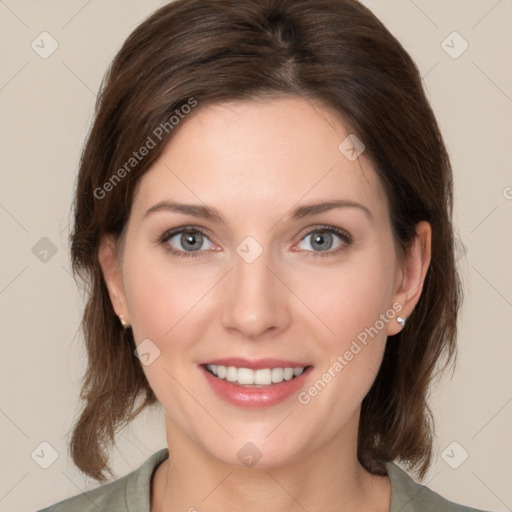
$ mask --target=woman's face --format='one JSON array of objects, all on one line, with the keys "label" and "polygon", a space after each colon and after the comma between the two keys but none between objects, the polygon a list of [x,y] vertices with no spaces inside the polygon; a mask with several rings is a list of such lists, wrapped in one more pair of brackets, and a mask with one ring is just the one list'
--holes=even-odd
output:
[{"label": "woman's face", "polygon": [[[242,464],[244,454],[260,456],[259,465],[281,464],[309,453],[327,443],[345,440],[353,447],[362,401],[374,381],[382,360],[387,336],[399,331],[396,315],[407,316],[401,308],[407,301],[402,284],[403,273],[395,254],[386,197],[363,151],[359,158],[342,143],[350,134],[331,112],[298,98],[226,103],[199,110],[183,122],[157,163],[143,176],[137,189],[125,235],[119,282],[109,277],[109,288],[117,313],[125,316],[141,349],[143,369],[166,414],[169,428],[178,430],[211,455],[227,463]],[[246,367],[259,362],[259,372],[227,370],[228,378],[280,379],[289,374],[275,367],[309,367],[300,377],[263,387],[250,389],[209,374],[203,365],[229,358],[242,358],[248,361],[225,361],[224,366]],[[334,202],[346,202],[346,206],[304,208]],[[169,204],[195,205],[187,212]]]}]

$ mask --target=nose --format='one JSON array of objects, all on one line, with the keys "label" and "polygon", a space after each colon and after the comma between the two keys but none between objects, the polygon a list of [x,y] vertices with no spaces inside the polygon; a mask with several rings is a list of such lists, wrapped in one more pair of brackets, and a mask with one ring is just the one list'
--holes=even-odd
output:
[{"label": "nose", "polygon": [[237,331],[245,338],[254,340],[271,333],[275,334],[287,328],[290,322],[289,297],[290,292],[276,274],[278,274],[271,266],[267,250],[263,252],[254,262],[249,263],[236,253],[234,261],[234,267],[227,280],[224,307],[222,314],[222,324],[228,330]]}]

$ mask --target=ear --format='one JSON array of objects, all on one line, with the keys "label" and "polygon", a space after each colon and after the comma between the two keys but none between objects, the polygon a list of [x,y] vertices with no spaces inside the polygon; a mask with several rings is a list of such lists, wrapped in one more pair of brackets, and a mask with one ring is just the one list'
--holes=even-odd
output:
[{"label": "ear", "polygon": [[112,235],[106,235],[101,240],[98,252],[98,257],[113,308],[117,316],[123,315],[125,321],[129,323],[127,304],[124,287],[122,279],[121,265],[117,253],[116,255],[117,242]]},{"label": "ear", "polygon": [[[421,220],[416,226],[416,237],[411,247],[406,256],[406,260],[400,264],[397,270],[397,277],[395,281],[395,291],[393,297],[393,304],[398,303],[403,307],[396,315],[404,318],[409,317],[420,298],[423,288],[425,278],[431,259],[431,238],[432,232],[430,223]],[[401,330],[402,326],[397,322],[395,316],[395,321],[388,323],[388,335],[390,336],[395,334]]]}]

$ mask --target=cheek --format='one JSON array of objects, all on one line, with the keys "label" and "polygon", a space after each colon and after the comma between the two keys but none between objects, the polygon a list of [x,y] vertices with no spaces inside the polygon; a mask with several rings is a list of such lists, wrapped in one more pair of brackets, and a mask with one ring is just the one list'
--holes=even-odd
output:
[{"label": "cheek", "polygon": [[127,251],[124,263],[126,297],[136,345],[145,343],[151,358],[150,364],[143,364],[142,368],[150,385],[162,405],[176,417],[186,418],[189,398],[180,387],[179,382],[186,382],[191,370],[195,371],[194,365],[187,357],[188,351],[194,342],[195,314],[200,310],[199,303],[210,287],[205,272],[199,273],[186,266],[171,265],[165,256],[157,255],[153,251],[133,250]]},{"label": "cheek", "polygon": [[369,251],[350,260],[349,264],[338,267],[328,275],[316,276],[318,285],[305,301],[309,301],[317,315],[333,332],[326,331],[324,324],[318,324],[315,337],[317,347],[316,354],[321,362],[320,373],[330,373],[324,377],[331,383],[318,404],[325,400],[326,407],[332,407],[333,414],[343,415],[356,408],[370,389],[381,364],[387,340],[387,324],[393,321],[394,311],[391,307],[394,270],[392,266],[392,254],[376,251]]},{"label": "cheek", "polygon": [[331,338],[343,341],[349,340],[357,336],[359,332],[374,325],[381,314],[391,307],[392,290],[394,273],[392,267],[382,255],[362,254],[358,258],[354,258],[349,264],[340,266],[328,274],[316,275],[318,285],[311,289],[309,296],[312,303],[316,304],[319,315],[335,333]]},{"label": "cheek", "polygon": [[200,273],[185,264],[181,266],[179,264],[171,265],[167,259],[167,255],[155,255],[154,253],[134,250],[125,261],[125,287],[130,318],[134,327],[135,340],[147,338],[158,340],[162,340],[168,336],[172,336],[172,332],[177,324],[190,313],[207,292],[209,287],[205,272]]}]

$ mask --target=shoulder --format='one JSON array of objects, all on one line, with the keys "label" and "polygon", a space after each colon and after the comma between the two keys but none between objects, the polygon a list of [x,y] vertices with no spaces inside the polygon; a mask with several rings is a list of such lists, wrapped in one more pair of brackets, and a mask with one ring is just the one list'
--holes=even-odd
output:
[{"label": "shoulder", "polygon": [[118,512],[124,512],[128,510],[125,505],[125,488],[126,476],[118,480],[102,486],[71,497],[43,509],[37,512],[96,512],[99,510],[106,510]]},{"label": "shoulder", "polygon": [[168,457],[168,449],[166,448],[155,453],[137,469],[119,479],[96,488],[71,497],[38,511],[39,512],[96,512],[105,510],[111,512],[149,512],[150,498],[151,478],[156,467]]},{"label": "shoulder", "polygon": [[391,481],[392,494],[391,497],[391,512],[487,512],[482,510],[473,508],[452,502],[424,486],[415,482],[409,474],[393,462],[387,462],[385,465]]}]

